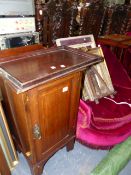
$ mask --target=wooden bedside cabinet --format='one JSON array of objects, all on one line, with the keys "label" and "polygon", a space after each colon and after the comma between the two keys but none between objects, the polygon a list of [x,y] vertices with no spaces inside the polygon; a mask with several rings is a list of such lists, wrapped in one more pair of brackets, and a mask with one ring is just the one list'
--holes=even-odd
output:
[{"label": "wooden bedside cabinet", "polygon": [[93,64],[100,62],[102,59],[101,57],[87,54],[80,51],[65,47],[60,47],[60,48],[45,50],[44,49],[36,52],[32,52],[14,57],[14,60],[5,62],[0,65],[0,70],[3,81],[3,89],[4,99],[9,99],[5,101],[9,119],[13,127],[12,128],[12,133],[16,143],[19,148],[23,153],[27,159],[31,169],[32,175],[39,175],[42,173],[44,165],[49,158],[59,149],[66,145],[68,151],[73,148],[75,136],[77,115],[79,102],[82,73],[85,68]]}]

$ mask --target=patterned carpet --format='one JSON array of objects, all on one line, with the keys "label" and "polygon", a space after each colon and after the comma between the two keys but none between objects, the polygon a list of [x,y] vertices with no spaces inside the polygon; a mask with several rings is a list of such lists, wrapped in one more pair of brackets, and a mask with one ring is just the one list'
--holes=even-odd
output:
[{"label": "patterned carpet", "polygon": [[[103,150],[94,150],[86,147],[77,142],[76,142],[73,150],[69,152],[66,151],[66,148],[64,148],[60,150],[55,154],[51,157],[45,165],[43,174],[41,175],[90,175],[90,173],[93,169],[101,160],[107,153],[107,151]],[[21,154],[19,154],[19,163],[14,170],[13,169],[12,175],[31,175],[29,167],[23,155]],[[129,162],[127,166],[123,169],[119,175],[131,175],[131,162]]]}]

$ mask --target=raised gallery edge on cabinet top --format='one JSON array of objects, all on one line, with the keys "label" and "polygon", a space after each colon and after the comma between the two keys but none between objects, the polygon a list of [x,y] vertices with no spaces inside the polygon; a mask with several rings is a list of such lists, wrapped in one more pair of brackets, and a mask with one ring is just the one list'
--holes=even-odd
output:
[{"label": "raised gallery edge on cabinet top", "polygon": [[67,47],[61,46],[63,47],[59,47],[51,49],[42,49],[38,51],[34,52],[28,52],[28,54],[18,55],[20,56],[14,56],[14,60],[8,61],[0,65],[0,72],[4,78],[5,78],[10,81],[17,92],[18,93],[23,92],[37,86],[38,85],[49,81],[50,80],[54,79],[59,78],[68,74],[76,71],[80,71],[84,69],[88,66],[95,64],[103,60],[103,58],[99,56],[88,54],[78,50]]}]

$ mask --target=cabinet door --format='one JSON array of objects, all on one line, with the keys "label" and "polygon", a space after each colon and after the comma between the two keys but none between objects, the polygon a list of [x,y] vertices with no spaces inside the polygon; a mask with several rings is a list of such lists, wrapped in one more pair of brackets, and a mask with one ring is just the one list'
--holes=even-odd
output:
[{"label": "cabinet door", "polygon": [[37,161],[42,159],[50,156],[51,155],[61,147],[63,146],[69,141],[74,138],[75,135],[76,123],[77,114],[79,101],[80,85],[81,79],[80,73],[76,73],[71,75],[64,78],[59,79],[38,87],[33,90],[30,91],[30,102],[32,123],[33,139],[34,143],[35,141],[35,147],[36,157]]}]

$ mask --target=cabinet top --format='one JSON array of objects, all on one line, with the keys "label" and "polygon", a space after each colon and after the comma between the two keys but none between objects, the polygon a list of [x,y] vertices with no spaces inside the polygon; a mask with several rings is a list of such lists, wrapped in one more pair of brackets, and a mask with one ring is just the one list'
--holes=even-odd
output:
[{"label": "cabinet top", "polygon": [[32,88],[38,85],[49,81],[50,80],[58,78],[75,71],[80,71],[93,64],[100,62],[103,58],[102,58],[98,56],[85,53],[81,51],[66,47],[57,47],[59,48],[49,49],[43,49],[36,51],[17,56],[14,56],[13,60],[3,63],[0,66],[0,71],[3,77],[9,80],[17,92],[18,93],[23,92]]}]

